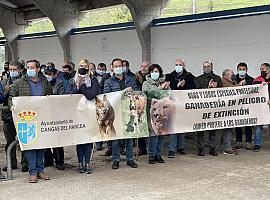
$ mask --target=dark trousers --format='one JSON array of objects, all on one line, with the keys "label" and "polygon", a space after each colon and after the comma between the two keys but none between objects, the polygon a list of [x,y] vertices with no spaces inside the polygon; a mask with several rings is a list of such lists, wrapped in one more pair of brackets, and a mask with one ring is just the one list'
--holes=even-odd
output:
[{"label": "dark trousers", "polygon": [[93,145],[92,143],[88,143],[86,144],[81,144],[76,146],[76,148],[78,160],[79,163],[84,164],[82,163],[88,164],[90,163],[90,159],[92,148],[93,150]]},{"label": "dark trousers", "polygon": [[[246,143],[251,143],[252,141],[252,127],[248,126],[249,127],[244,127],[245,129],[245,137],[246,135],[245,139]],[[237,127],[236,130],[236,142],[242,142],[242,127]]]},{"label": "dark trousers", "polygon": [[54,161],[53,157],[54,157],[52,152],[50,148],[47,148],[46,150],[45,148],[44,159],[45,166],[49,166],[54,165]]},{"label": "dark trousers", "polygon": [[[210,130],[209,133],[209,146],[210,150],[212,148],[216,148],[216,131],[214,130]],[[205,141],[204,138],[204,133],[206,132],[202,131],[201,132],[197,132],[197,148],[202,149],[204,148]]]},{"label": "dark trousers", "polygon": [[138,141],[138,147],[140,151],[147,151],[146,140],[146,138],[139,138]]},{"label": "dark trousers", "polygon": [[53,155],[56,167],[58,165],[64,165],[64,148],[62,147],[56,147],[58,148],[53,148]]},{"label": "dark trousers", "polygon": [[[14,141],[15,141],[16,137],[16,130],[13,121],[4,121],[3,128],[4,135],[6,140],[5,150],[7,153],[7,150],[10,144]],[[13,150],[11,152],[11,163],[12,167],[13,167],[17,166],[16,149],[17,148],[13,148]],[[28,166],[28,163],[25,154],[25,152],[22,152],[21,155],[21,164],[24,168],[24,166]]]}]

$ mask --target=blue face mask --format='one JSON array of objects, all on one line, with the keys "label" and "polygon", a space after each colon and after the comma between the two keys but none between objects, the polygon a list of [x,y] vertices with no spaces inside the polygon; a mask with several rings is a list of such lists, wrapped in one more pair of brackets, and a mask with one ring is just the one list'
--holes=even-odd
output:
[{"label": "blue face mask", "polygon": [[114,68],[114,74],[119,76],[120,75],[124,74],[123,73],[123,67],[118,67]]},{"label": "blue face mask", "polygon": [[36,77],[37,73],[36,74],[36,70],[32,69],[27,69],[27,76],[31,78],[32,78]]},{"label": "blue face mask", "polygon": [[177,65],[175,67],[175,71],[178,73],[182,73],[183,69],[183,66]]},{"label": "blue face mask", "polygon": [[157,72],[151,72],[150,77],[151,75],[151,79],[155,81],[159,79],[160,74]]},{"label": "blue face mask", "polygon": [[15,78],[19,76],[19,73],[16,71],[11,71],[10,73],[10,77],[13,78]]},{"label": "blue face mask", "polygon": [[245,77],[247,73],[247,72],[243,70],[239,70],[238,73],[239,73],[239,77]]},{"label": "blue face mask", "polygon": [[102,76],[107,72],[102,70],[97,70],[97,73]]},{"label": "blue face mask", "polygon": [[53,77],[48,75],[46,75],[47,80],[50,82],[53,80]]}]

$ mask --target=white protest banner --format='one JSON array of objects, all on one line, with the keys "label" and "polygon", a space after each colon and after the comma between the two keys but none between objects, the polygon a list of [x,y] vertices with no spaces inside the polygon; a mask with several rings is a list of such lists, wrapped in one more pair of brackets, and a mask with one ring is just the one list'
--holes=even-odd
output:
[{"label": "white protest banner", "polygon": [[17,97],[13,98],[13,117],[19,141],[22,150],[47,148],[80,144],[117,139],[135,138],[146,137],[154,135],[164,135],[178,133],[201,131],[207,130],[259,125],[270,123],[270,115],[268,102],[268,87],[260,85],[254,85],[241,87],[209,89],[177,91],[166,91],[162,92],[150,91],[146,93],[140,92],[116,92],[98,96],[95,100],[89,101],[82,95],[47,96],[35,97]]}]

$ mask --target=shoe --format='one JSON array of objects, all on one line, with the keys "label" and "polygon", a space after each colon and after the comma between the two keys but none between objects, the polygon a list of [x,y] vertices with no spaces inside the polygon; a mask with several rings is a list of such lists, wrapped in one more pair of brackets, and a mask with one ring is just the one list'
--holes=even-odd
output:
[{"label": "shoe", "polygon": [[148,163],[151,164],[155,164],[156,162],[154,156],[149,156],[149,158]]},{"label": "shoe", "polygon": [[236,155],[239,153],[237,151],[231,150],[224,150],[223,153],[225,155]]},{"label": "shoe", "polygon": [[161,156],[162,155],[156,155],[154,158],[156,162],[160,163],[164,163],[165,162]]},{"label": "shoe", "polygon": [[[5,168],[2,168],[2,171],[6,172],[7,171],[7,167],[3,167]],[[18,169],[18,167],[16,166],[12,166],[12,169]]]},{"label": "shoe", "polygon": [[78,169],[77,167],[79,173],[84,173],[85,171],[83,166],[80,162],[78,165]]},{"label": "shoe", "polygon": [[251,143],[246,143],[246,150],[252,150]]},{"label": "shoe", "polygon": [[22,166],[21,171],[24,172],[28,172],[29,170],[28,166]]},{"label": "shoe", "polygon": [[147,155],[147,151],[145,150],[139,150],[138,155],[138,156]]},{"label": "shoe", "polygon": [[259,152],[261,147],[259,145],[255,145],[254,148],[253,152],[254,151],[255,152]]},{"label": "shoe", "polygon": [[50,180],[50,178],[47,174],[43,173],[39,173],[37,176],[38,178],[46,180]]},{"label": "shoe", "polygon": [[242,142],[237,142],[235,148],[236,149],[241,149],[242,147]]},{"label": "shoe", "polygon": [[218,156],[217,152],[215,148],[211,148],[209,152],[210,155],[214,156]]},{"label": "shoe", "polygon": [[173,151],[169,151],[168,156],[168,158],[174,158],[175,152]]},{"label": "shoe", "polygon": [[112,154],[112,148],[108,148],[105,152],[105,156],[110,157]]},{"label": "shoe", "polygon": [[186,154],[184,149],[182,148],[178,149],[177,148],[177,152],[182,155],[185,155]]},{"label": "shoe", "polygon": [[30,175],[29,178],[29,183],[37,183],[38,180],[37,175]]},{"label": "shoe", "polygon": [[112,168],[113,169],[119,169],[119,161],[113,161]]},{"label": "shoe", "polygon": [[134,160],[129,160],[128,162],[127,160],[127,165],[131,167],[132,168],[138,168],[138,166],[135,162]]},{"label": "shoe", "polygon": [[86,164],[85,167],[85,173],[88,174],[92,174],[92,170],[89,164]]},{"label": "shoe", "polygon": [[203,148],[199,148],[198,151],[198,156],[205,156],[204,151],[204,149]]},{"label": "shoe", "polygon": [[58,166],[57,164],[57,169],[60,170],[65,170],[65,169],[64,165],[60,164]]}]

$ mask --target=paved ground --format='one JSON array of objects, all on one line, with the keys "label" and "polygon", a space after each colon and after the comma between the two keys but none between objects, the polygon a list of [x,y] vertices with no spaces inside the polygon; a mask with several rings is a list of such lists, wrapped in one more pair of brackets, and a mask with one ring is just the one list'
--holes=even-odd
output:
[{"label": "paved ground", "polygon": [[[177,155],[175,159],[169,159],[164,156],[166,163],[162,164],[151,165],[147,164],[147,157],[140,157],[138,161],[139,169],[132,169],[126,166],[125,161],[121,162],[119,170],[112,170],[110,161],[101,156],[102,152],[95,152],[94,160],[92,166],[94,169],[94,173],[90,175],[82,174],[78,174],[75,167],[76,163],[76,157],[74,153],[74,147],[65,148],[67,168],[65,171],[57,171],[54,167],[46,168],[46,172],[51,176],[52,180],[48,181],[40,181],[36,184],[29,184],[27,181],[27,174],[23,173],[18,170],[14,170],[14,180],[10,181],[0,181],[0,200],[25,199],[45,200],[48,199],[108,199],[147,199],[174,199],[178,200],[182,199],[211,200],[244,199],[269,200],[270,196],[270,153],[268,140],[262,152],[256,153],[251,151],[241,150],[240,155],[232,156],[220,155],[217,157],[206,156],[202,158],[197,157],[193,140],[187,140],[188,154],[183,156]],[[3,148],[0,148],[0,166],[4,166],[4,157]],[[3,144],[3,138],[0,132],[0,145]]]}]

